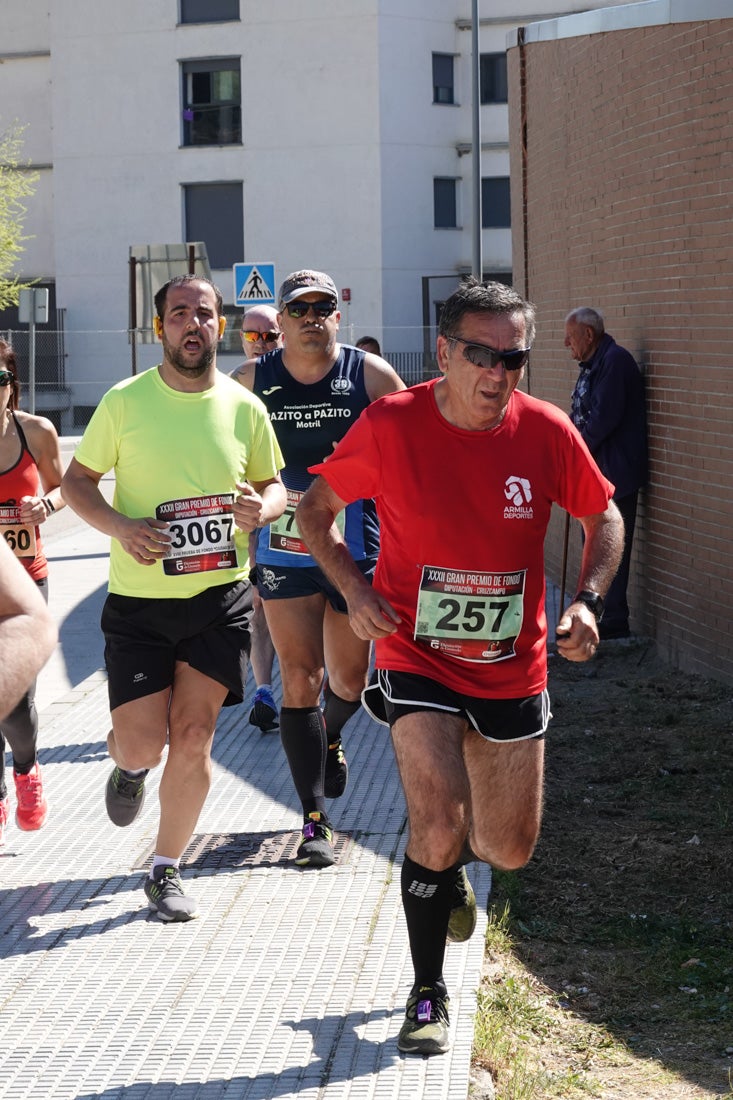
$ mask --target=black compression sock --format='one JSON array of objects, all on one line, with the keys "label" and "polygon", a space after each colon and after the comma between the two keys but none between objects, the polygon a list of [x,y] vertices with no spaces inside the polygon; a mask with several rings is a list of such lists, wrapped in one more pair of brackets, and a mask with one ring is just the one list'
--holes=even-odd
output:
[{"label": "black compression sock", "polygon": [[446,938],[456,875],[456,867],[438,873],[421,866],[405,855],[401,871],[401,889],[403,906],[405,913],[416,985],[433,987],[443,994],[447,993],[443,977],[443,966]]},{"label": "black compression sock", "polygon": [[316,811],[322,812],[323,820],[327,820],[323,785],[327,744],[325,725],[320,708],[304,708],[282,707],[280,713],[280,732],[281,740],[290,768],[296,790],[303,807],[304,816]]},{"label": "black compression sock", "polygon": [[330,687],[327,680],[324,689],[324,706],[323,713],[327,734],[328,746],[339,743],[341,736],[341,732],[349,720],[361,706],[361,700],[350,702],[335,694]]}]

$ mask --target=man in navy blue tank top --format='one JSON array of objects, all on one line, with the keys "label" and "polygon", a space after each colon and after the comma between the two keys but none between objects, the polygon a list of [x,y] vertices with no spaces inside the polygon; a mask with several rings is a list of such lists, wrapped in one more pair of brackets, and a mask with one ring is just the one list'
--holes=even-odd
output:
[{"label": "man in navy blue tank top", "polygon": [[[246,363],[232,375],[261,398],[267,408],[287,465],[281,473],[288,492],[288,506],[281,519],[259,531],[256,554],[258,587],[280,666],[283,694],[279,731],[303,811],[303,830],[295,861],[302,866],[328,866],[334,862],[333,831],[325,800],[342,795],[347,785],[348,768],[341,741],[342,728],[358,709],[368,673],[370,645],[357,637],[350,627],[345,602],[308,553],[295,524],[295,508],[313,479],[307,468],[323,460],[371,401],[405,386],[385,359],[337,342],[340,316],[336,286],[326,273],[304,269],[287,276],[280,289],[278,321],[284,336],[284,346]],[[344,511],[343,533],[351,553],[366,577],[372,576],[378,552],[378,527],[373,501],[357,501]]]}]

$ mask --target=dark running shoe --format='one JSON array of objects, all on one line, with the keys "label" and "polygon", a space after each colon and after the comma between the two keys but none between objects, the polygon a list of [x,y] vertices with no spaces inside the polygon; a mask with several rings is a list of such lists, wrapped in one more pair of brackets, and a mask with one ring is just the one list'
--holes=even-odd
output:
[{"label": "dark running shoe", "polygon": [[140,812],[144,803],[145,795],[145,779],[148,773],[147,769],[139,775],[133,776],[128,775],[125,771],[116,766],[110,775],[107,783],[105,796],[107,813],[111,821],[119,827],[126,827],[134,821]]},{"label": "dark running shoe", "polygon": [[335,857],[333,847],[333,832],[328,823],[322,818],[320,813],[316,812],[310,814],[302,829],[302,837],[297,850],[295,863],[300,866],[326,867],[335,863]]},{"label": "dark running shoe", "polygon": [[339,798],[344,792],[347,786],[349,770],[340,738],[335,744],[329,744],[326,759],[324,782],[324,795],[329,798]]},{"label": "dark running shoe", "polygon": [[144,891],[148,900],[149,909],[155,913],[158,919],[165,922],[185,922],[198,916],[198,908],[194,900],[184,894],[179,869],[172,865],[161,865],[155,869],[153,878],[147,877],[144,886]]},{"label": "dark running shoe", "polygon": [[256,690],[251,711],[249,715],[249,723],[259,728],[263,734],[273,732],[279,729],[279,716],[273,695],[270,689],[266,687],[261,687]]},{"label": "dark running shoe", "polygon": [[457,871],[454,885],[450,916],[447,933],[447,942],[458,943],[467,941],[474,932],[477,921],[477,907],[475,895],[464,866],[460,866]]},{"label": "dark running shoe", "polygon": [[448,998],[431,987],[419,987],[413,989],[408,999],[405,1020],[398,1035],[397,1046],[400,1051],[408,1054],[431,1055],[446,1053],[450,1047],[449,1034]]}]

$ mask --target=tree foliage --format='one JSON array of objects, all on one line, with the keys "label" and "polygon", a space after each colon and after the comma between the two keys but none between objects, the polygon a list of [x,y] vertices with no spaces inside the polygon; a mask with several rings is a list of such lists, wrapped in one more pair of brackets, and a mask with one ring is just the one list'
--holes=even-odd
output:
[{"label": "tree foliage", "polygon": [[0,137],[0,310],[17,304],[20,290],[27,284],[21,282],[14,270],[23,248],[23,242],[30,238],[21,232],[26,209],[22,200],[33,194],[39,173],[29,171],[21,160],[24,127],[14,122]]}]

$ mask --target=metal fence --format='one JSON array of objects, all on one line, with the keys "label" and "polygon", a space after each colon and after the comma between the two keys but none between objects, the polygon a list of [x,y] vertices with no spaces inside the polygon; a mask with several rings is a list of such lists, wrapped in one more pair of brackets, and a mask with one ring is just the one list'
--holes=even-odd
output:
[{"label": "metal fence", "polygon": [[386,352],[382,355],[393,367],[402,380],[409,386],[413,385],[437,376],[440,372],[435,357],[422,352],[400,352],[392,353]]},{"label": "metal fence", "polygon": [[[39,390],[57,390],[65,388],[66,366],[65,335],[63,329],[51,330],[36,328],[35,345],[36,385]],[[28,328],[20,330],[12,330],[0,331],[0,338],[11,344],[15,352],[21,383],[24,387],[28,384],[30,348],[30,334]]]},{"label": "metal fence", "polygon": [[[6,340],[15,350],[21,386],[21,407],[47,417],[52,421],[60,434],[75,435],[84,429],[103,393],[119,381],[135,372],[142,372],[160,361],[161,348],[158,343],[136,344],[133,358],[130,332],[126,330],[104,331],[79,331],[36,327],[35,337],[35,385],[30,389],[30,338],[28,329],[0,330],[0,339]],[[416,351],[386,351],[382,354],[409,387],[439,374],[434,355]],[[231,326],[219,348],[219,367],[226,372],[231,370],[244,359],[238,327]]]}]

